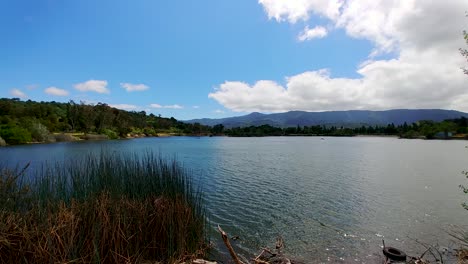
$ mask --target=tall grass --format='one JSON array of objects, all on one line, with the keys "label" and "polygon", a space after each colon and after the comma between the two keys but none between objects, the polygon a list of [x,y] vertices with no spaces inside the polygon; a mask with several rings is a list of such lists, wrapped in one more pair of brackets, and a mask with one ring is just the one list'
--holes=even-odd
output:
[{"label": "tall grass", "polygon": [[183,169],[176,160],[167,160],[150,152],[140,155],[103,152],[99,154],[91,154],[85,157],[53,165],[45,164],[37,172],[29,183],[25,184],[24,171],[1,169],[0,174],[0,220],[0,263],[63,263],[68,262],[91,263],[121,263],[160,262],[169,263],[200,254],[205,242],[205,214],[200,191],[195,189],[189,172]]}]

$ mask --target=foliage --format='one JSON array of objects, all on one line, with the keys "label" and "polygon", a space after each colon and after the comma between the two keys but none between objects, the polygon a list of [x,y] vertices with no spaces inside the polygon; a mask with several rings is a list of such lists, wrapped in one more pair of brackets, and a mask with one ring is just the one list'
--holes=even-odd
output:
[{"label": "foliage", "polygon": [[[275,127],[267,125],[244,127],[238,127],[227,129],[223,129],[223,133],[229,136],[240,137],[279,136],[344,136],[367,135],[397,135],[404,138],[425,138],[430,139],[438,137],[445,138],[449,138],[447,133],[466,133],[468,125],[466,117],[462,117],[458,119],[446,120],[442,122],[422,121],[409,125],[405,123],[397,126],[393,124],[389,124],[385,126],[364,126],[352,128],[347,127],[327,126],[301,126],[282,128]],[[442,132],[442,136],[437,135]]]},{"label": "foliage", "polygon": [[[22,101],[16,98],[12,99],[0,98],[0,125],[16,124],[20,127],[29,131],[33,140],[40,142],[48,141],[48,132],[58,133],[75,132],[100,134],[104,134],[113,139],[121,137],[123,138],[132,133],[136,134],[157,135],[158,132],[176,132],[177,134],[192,135],[206,135],[210,134],[210,127],[197,124],[191,124],[180,122],[173,118],[166,118],[152,114],[147,115],[145,111],[136,112],[117,109],[109,106],[103,103],[98,103],[95,105],[90,105],[83,102],[77,103],[72,100],[67,103],[51,102],[46,102]],[[8,144],[18,144],[16,140]],[[32,141],[18,140],[24,143]]]},{"label": "foliage", "polygon": [[32,141],[32,137],[30,132],[24,128],[21,127],[15,124],[11,123],[11,124],[4,125],[0,125],[0,137],[2,137],[6,142],[7,143],[12,145],[19,144],[24,144]]},{"label": "foliage", "polygon": [[103,129],[102,134],[107,136],[110,139],[118,139],[119,137],[118,133],[110,129]]},{"label": "foliage", "polygon": [[151,128],[148,128],[148,127],[143,130],[145,131],[143,131],[146,136],[157,136],[157,131],[156,133],[155,129]]},{"label": "foliage", "polygon": [[36,121],[37,122],[32,123],[29,129],[29,130],[31,133],[32,139],[37,142],[44,142],[48,141],[50,133],[47,128],[47,127]]},{"label": "foliage", "polygon": [[[17,172],[3,168],[0,172],[0,193],[2,201],[0,205],[0,235],[0,263],[15,263],[19,261],[27,263],[151,263],[158,262],[169,263],[196,253],[205,243],[205,215],[200,191],[196,191],[189,174],[174,160],[167,160],[149,153],[140,156],[103,152],[99,155],[90,155],[54,165],[44,164],[41,169],[30,175],[25,175],[24,170]],[[36,180],[27,182],[25,176],[33,176]]]},{"label": "foliage", "polygon": [[[7,128],[13,124],[14,129],[20,128],[20,130],[0,132],[0,136],[4,138],[8,144],[18,144],[30,142],[29,136],[36,141],[47,141],[49,137],[45,136],[48,131],[62,134],[54,136],[59,141],[68,141],[74,139],[66,134],[70,132],[89,134],[102,134],[111,139],[124,138],[128,136],[155,136],[160,133],[175,135],[194,135],[198,136],[213,135],[244,136],[252,137],[271,136],[343,136],[366,135],[396,135],[406,138],[434,138],[439,137],[448,138],[449,133],[468,133],[468,123],[466,118],[447,120],[442,122],[422,121],[411,124],[405,124],[399,125],[391,124],[376,126],[357,125],[350,127],[330,124],[326,125],[299,126],[283,128],[267,125],[244,127],[237,127],[226,129],[221,123],[211,127],[197,123],[186,123],[178,121],[174,118],[165,118],[151,114],[147,115],[145,111],[126,111],[114,108],[102,103],[92,105],[71,101],[67,103],[23,101],[16,99],[0,99],[0,128]],[[5,138],[2,133],[8,134]],[[95,135],[88,138],[97,138]]]},{"label": "foliage", "polygon": [[223,134],[224,130],[224,126],[221,124],[216,124],[218,125],[214,125],[211,130],[211,133],[215,135],[219,135]]}]

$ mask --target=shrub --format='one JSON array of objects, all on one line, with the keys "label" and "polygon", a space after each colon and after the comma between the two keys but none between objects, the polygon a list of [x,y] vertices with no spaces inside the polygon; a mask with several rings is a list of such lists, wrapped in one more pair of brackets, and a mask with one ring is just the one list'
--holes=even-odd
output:
[{"label": "shrub", "polygon": [[12,145],[28,143],[32,141],[32,137],[30,132],[27,130],[23,128],[13,124],[8,124],[10,125],[6,125],[0,126],[0,137],[2,137],[6,142],[7,143]]},{"label": "shrub", "polygon": [[48,140],[50,133],[46,126],[42,125],[40,122],[33,122],[29,129],[31,133],[32,139],[38,142],[44,142],[48,141]]},{"label": "shrub", "polygon": [[146,136],[155,136],[157,135],[156,131],[152,128],[145,128],[144,131],[143,131]]},{"label": "shrub", "polygon": [[136,127],[132,127],[131,130],[130,134],[135,135],[143,134],[144,133],[143,129],[138,128]]},{"label": "shrub", "polygon": [[104,129],[102,132],[102,134],[106,135],[109,139],[118,139],[119,137],[118,133],[112,130],[108,129]]}]

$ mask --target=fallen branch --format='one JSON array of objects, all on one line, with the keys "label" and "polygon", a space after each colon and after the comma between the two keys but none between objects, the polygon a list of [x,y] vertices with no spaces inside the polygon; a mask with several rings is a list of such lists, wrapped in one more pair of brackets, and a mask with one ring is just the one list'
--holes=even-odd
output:
[{"label": "fallen branch", "polygon": [[238,257],[231,245],[229,241],[229,239],[226,233],[222,230],[220,226],[218,224],[218,230],[220,233],[222,237],[223,241],[227,248],[231,256],[235,263],[236,264],[244,264]]}]

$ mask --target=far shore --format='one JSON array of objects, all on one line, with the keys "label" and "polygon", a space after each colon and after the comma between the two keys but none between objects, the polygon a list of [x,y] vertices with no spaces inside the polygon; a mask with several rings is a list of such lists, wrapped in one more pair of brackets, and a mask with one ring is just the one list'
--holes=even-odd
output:
[{"label": "far shore", "polygon": [[[271,135],[259,136],[233,136],[222,134],[217,135],[209,134],[187,134],[163,132],[152,135],[140,134],[129,134],[125,137],[113,138],[112,139],[105,135],[101,134],[86,134],[82,132],[67,132],[63,133],[52,133],[51,136],[55,137],[55,140],[40,142],[29,142],[25,145],[42,144],[50,144],[64,142],[96,141],[115,140],[120,140],[144,138],[159,137],[163,138],[172,137],[179,137],[183,136],[188,137],[315,137],[326,138],[343,137],[376,138],[386,138],[409,139],[432,140],[468,140],[468,138],[464,137],[439,138],[429,139],[422,137],[407,138],[396,135],[384,135],[380,134],[370,135],[363,134],[351,135],[299,135],[292,134],[288,135],[281,135],[275,136]],[[13,144],[5,146],[18,146]]]}]

